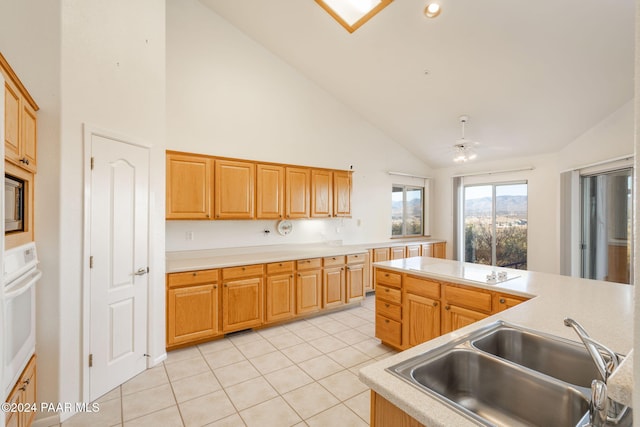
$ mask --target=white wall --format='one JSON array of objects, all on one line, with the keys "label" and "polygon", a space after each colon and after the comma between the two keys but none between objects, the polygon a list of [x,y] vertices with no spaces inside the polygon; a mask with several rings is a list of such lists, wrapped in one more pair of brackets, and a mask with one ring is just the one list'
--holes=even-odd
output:
[{"label": "white wall", "polygon": [[60,218],[60,161],[60,1],[21,0],[0,2],[0,50],[31,94],[40,108],[38,112],[38,172],[35,179],[36,196],[35,217],[35,235],[40,264],[43,275],[36,289],[36,299],[38,304],[36,337],[37,341],[38,367],[37,393],[39,400],[57,402],[59,398],[58,385],[60,380],[59,369],[59,306],[61,293],[59,285],[60,237],[59,226]]},{"label": "white wall", "polygon": [[[167,250],[179,250],[331,240],[354,242],[382,240],[390,237],[390,199],[391,183],[404,181],[385,174],[387,170],[405,171],[420,175],[428,174],[428,167],[340,102],[196,0],[167,0],[167,149],[249,159],[347,170],[353,164],[353,219],[335,220],[295,221],[293,233],[285,238],[272,233],[266,238],[262,232],[264,228],[274,229],[274,221],[168,221],[166,228]],[[186,241],[186,231],[194,231],[194,241]]]},{"label": "white wall", "polygon": [[[62,100],[60,158],[60,202],[65,212],[60,222],[60,233],[64,238],[60,245],[60,312],[60,382],[59,400],[65,402],[82,401],[82,372],[84,359],[82,353],[82,272],[87,260],[83,260],[83,172],[84,168],[83,127],[85,123],[152,144],[151,157],[151,197],[152,205],[150,215],[151,238],[150,251],[151,283],[150,352],[153,359],[164,353],[164,241],[163,237],[164,197],[165,81],[165,6],[163,0],[115,0],[107,2],[96,0],[65,0],[62,4],[62,75],[61,82]],[[39,396],[44,401],[48,396]]]},{"label": "white wall", "polygon": [[[451,242],[453,234],[452,197],[452,176],[466,173],[508,170],[532,166],[535,170],[503,174],[486,175],[466,179],[467,183],[485,182],[489,183],[527,180],[529,188],[528,269],[543,272],[560,273],[559,239],[560,235],[559,224],[560,206],[559,201],[560,175],[562,171],[632,154],[634,150],[633,109],[633,101],[630,101],[577,138],[557,153],[547,155],[512,159],[505,161],[483,161],[479,157],[479,162],[435,170],[436,179],[433,204],[435,209],[434,222],[434,229],[439,237]],[[452,256],[452,245],[448,245],[448,257]]]}]

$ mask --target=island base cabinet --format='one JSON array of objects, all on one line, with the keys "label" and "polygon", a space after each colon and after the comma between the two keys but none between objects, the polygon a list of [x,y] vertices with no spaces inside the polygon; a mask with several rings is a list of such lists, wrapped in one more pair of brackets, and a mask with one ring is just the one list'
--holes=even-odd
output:
[{"label": "island base cabinet", "polygon": [[405,293],[404,310],[406,318],[404,331],[406,335],[403,340],[404,346],[412,347],[441,335],[441,317],[440,302],[417,295]]},{"label": "island base cabinet", "polygon": [[382,343],[389,345],[397,349],[401,349],[402,343],[402,326],[401,322],[378,315],[376,315],[375,332],[375,336],[382,341]]},{"label": "island base cabinet", "polygon": [[262,277],[251,278],[231,281],[224,283],[222,296],[223,302],[223,332],[229,332],[256,327],[262,325],[263,313],[263,281]]},{"label": "island base cabinet", "polygon": [[167,345],[172,346],[213,337],[218,334],[218,286],[214,284],[194,286],[167,290]]},{"label": "island base cabinet", "polygon": [[451,305],[447,305],[443,311],[442,334],[445,334],[469,325],[485,318],[489,316],[487,314]]},{"label": "island base cabinet", "polygon": [[424,427],[422,424],[384,398],[373,391],[371,391],[371,427]]}]

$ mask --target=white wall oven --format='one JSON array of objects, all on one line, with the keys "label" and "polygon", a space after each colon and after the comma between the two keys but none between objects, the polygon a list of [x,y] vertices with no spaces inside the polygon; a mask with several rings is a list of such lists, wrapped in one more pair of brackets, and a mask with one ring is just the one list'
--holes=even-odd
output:
[{"label": "white wall oven", "polygon": [[4,324],[3,337],[4,341],[3,370],[3,387],[5,400],[18,379],[26,365],[35,351],[35,302],[36,297],[35,286],[41,275],[41,271],[37,269],[38,262],[35,243],[31,242],[27,244],[4,251],[4,279],[3,284]]}]

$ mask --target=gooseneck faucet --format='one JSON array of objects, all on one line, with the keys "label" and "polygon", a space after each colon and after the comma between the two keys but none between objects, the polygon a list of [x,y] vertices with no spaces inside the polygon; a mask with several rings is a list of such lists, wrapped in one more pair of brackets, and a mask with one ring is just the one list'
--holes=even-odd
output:
[{"label": "gooseneck faucet", "polygon": [[617,368],[621,362],[619,356],[606,346],[591,338],[582,326],[576,320],[569,318],[565,318],[564,321],[565,326],[572,327],[575,331],[585,346],[601,376],[603,380],[594,379],[591,384],[591,394],[589,414],[590,421],[589,425],[598,427],[602,426],[618,424],[627,411],[629,407],[617,403],[608,398],[607,393],[607,382],[609,377]]}]

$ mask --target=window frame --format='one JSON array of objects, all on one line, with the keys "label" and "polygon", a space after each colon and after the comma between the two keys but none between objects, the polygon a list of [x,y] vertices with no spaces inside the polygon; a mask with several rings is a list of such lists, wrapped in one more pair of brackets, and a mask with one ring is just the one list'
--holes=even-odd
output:
[{"label": "window frame", "polygon": [[[393,234],[393,213],[391,217],[391,238],[403,238],[423,236],[425,235],[425,203],[426,187],[424,186],[405,184],[392,184],[392,206],[393,204],[393,196],[395,188],[402,188],[403,199],[402,202],[402,234]],[[407,234],[407,190],[411,191],[420,190],[421,196],[421,213],[420,232],[417,234]]]}]

